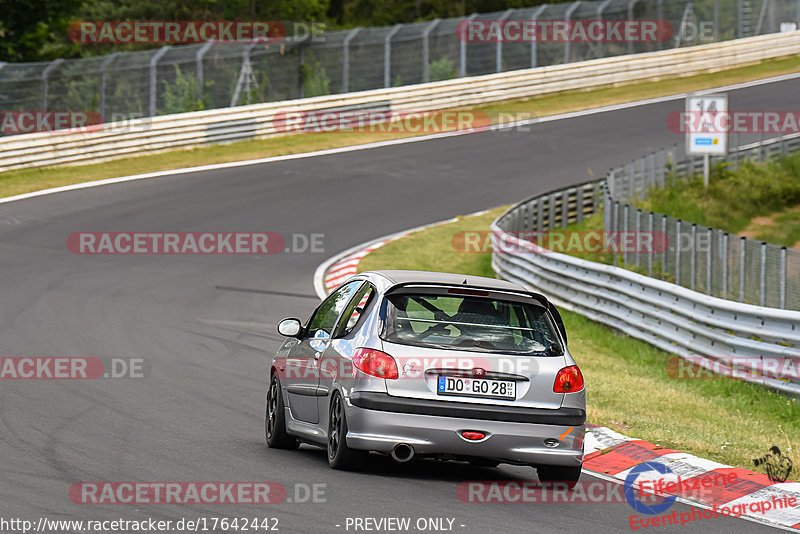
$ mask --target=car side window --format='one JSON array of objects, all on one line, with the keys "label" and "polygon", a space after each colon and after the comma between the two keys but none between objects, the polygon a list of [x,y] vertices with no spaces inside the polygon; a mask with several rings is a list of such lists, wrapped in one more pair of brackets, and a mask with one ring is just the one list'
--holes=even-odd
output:
[{"label": "car side window", "polygon": [[348,283],[342,286],[335,291],[317,308],[309,322],[307,329],[308,335],[312,337],[330,337],[339,316],[342,312],[353,294],[364,281],[357,280]]},{"label": "car side window", "polygon": [[365,284],[357,293],[344,313],[336,337],[346,336],[351,332],[358,322],[370,300],[375,292],[374,288],[369,284]]}]

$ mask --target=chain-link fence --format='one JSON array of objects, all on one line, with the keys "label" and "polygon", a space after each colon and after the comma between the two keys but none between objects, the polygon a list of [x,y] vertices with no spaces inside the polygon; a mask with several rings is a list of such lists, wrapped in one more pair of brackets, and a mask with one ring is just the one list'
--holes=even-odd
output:
[{"label": "chain-link fence", "polygon": [[[159,115],[397,86],[664,49],[788,30],[800,26],[800,0],[596,0],[553,4],[463,17],[288,37],[277,43],[203,43],[53,62],[10,64],[0,63],[0,111],[98,111],[104,120]],[[595,42],[579,39],[529,39],[486,42],[471,41],[459,30],[460,24],[475,21],[531,21],[544,24],[548,21],[667,21],[674,32],[655,41]]]},{"label": "chain-link fence", "polygon": [[[648,232],[654,243],[664,243],[664,247],[652,246],[652,253],[623,252],[615,256],[616,263],[705,294],[746,303],[784,309],[800,310],[800,250],[791,249],[732,234],[637,208],[630,201],[643,198],[647,190],[653,187],[663,187],[667,179],[684,179],[702,169],[702,157],[691,157],[674,163],[675,150],[665,150],[645,157],[609,173],[604,196],[604,222],[606,232]],[[763,160],[800,151],[800,135],[793,134],[734,148],[726,157],[712,157],[712,162],[728,161],[735,169],[742,159]],[[673,171],[667,174],[668,165]]]}]

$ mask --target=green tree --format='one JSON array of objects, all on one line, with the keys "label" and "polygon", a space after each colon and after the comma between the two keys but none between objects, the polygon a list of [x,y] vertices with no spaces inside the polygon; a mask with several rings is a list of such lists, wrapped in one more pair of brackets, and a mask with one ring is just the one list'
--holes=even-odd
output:
[{"label": "green tree", "polygon": [[58,40],[57,35],[65,36],[71,18],[80,8],[82,0],[0,0],[0,60],[16,62],[21,61],[32,61],[57,58],[74,54],[76,46],[53,46]]}]

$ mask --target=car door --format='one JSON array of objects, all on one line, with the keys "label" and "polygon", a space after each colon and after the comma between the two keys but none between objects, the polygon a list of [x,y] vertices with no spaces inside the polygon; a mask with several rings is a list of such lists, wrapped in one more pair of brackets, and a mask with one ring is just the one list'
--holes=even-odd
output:
[{"label": "car door", "polygon": [[286,360],[286,386],[290,410],[293,418],[310,423],[316,423],[320,420],[317,408],[317,398],[319,394],[319,364],[322,354],[328,345],[339,317],[352,296],[363,281],[357,280],[343,285],[326,298],[311,316],[305,329],[305,335],[289,349]]},{"label": "car door", "polygon": [[321,415],[325,413],[328,407],[328,395],[338,377],[343,374],[352,376],[353,369],[352,362],[352,356],[357,346],[352,334],[361,321],[376,292],[375,288],[368,282],[360,286],[346,307],[336,327],[333,338],[326,348],[320,361],[318,409]]}]

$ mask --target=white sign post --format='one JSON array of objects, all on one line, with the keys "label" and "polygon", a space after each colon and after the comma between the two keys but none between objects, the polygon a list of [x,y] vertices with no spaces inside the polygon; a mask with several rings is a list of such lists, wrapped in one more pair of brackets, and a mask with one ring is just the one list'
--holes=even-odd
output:
[{"label": "white sign post", "polygon": [[686,113],[684,123],[686,134],[686,152],[690,155],[704,155],[704,186],[708,188],[710,167],[710,155],[717,155],[723,156],[727,154],[728,134],[728,98],[726,94],[712,94],[698,95],[687,95],[686,104]]}]

